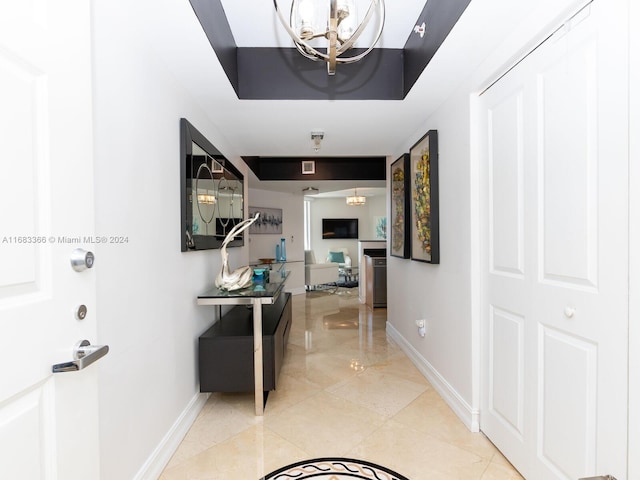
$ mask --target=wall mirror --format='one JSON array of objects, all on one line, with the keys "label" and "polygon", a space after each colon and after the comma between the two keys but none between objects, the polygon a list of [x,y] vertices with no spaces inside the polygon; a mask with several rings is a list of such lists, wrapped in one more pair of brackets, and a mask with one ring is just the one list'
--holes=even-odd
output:
[{"label": "wall mirror", "polygon": [[[183,118],[180,122],[181,176],[181,251],[219,248],[229,231],[237,224],[243,220],[244,205],[243,176],[193,125]],[[227,246],[244,246],[243,232]]]}]

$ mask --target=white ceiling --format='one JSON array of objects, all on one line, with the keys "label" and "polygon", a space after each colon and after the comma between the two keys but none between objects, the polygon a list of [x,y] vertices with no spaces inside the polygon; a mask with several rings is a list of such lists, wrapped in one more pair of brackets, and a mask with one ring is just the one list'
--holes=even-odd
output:
[{"label": "white ceiling", "polygon": [[[429,129],[439,127],[428,122],[429,116],[511,33],[520,29],[535,2],[520,0],[473,0],[463,15],[405,99],[401,101],[310,101],[238,100],[187,0],[163,0],[161,9],[153,0],[139,0],[131,5],[145,21],[140,23],[141,32],[150,40],[149,48],[171,70],[177,82],[186,88],[221,133],[215,144],[223,153],[236,161],[235,155],[250,156],[312,156],[310,131],[325,131],[320,156],[397,156],[403,153]],[[292,44],[282,32],[271,0],[223,0],[237,45],[244,46]],[[386,0],[387,18],[382,46],[401,48],[424,4],[424,0]],[[299,191],[301,186],[290,182],[261,182],[258,188]],[[251,173],[250,185],[256,187],[256,178]],[[536,0],[541,3],[548,3],[554,0]],[[345,185],[339,189],[350,188],[355,185]]]},{"label": "white ceiling", "polygon": [[[293,43],[274,13],[273,1],[266,0],[256,1],[221,0],[234,36],[237,46],[242,47],[292,47]],[[403,48],[408,37],[415,26],[415,22],[425,5],[425,0],[386,0],[385,28],[376,48]],[[363,33],[357,46],[368,46],[374,31],[372,28],[374,21],[373,17],[367,30]],[[288,19],[291,4],[291,0],[278,0],[279,7]],[[361,18],[369,5],[371,0],[357,0],[358,13]],[[246,17],[249,10],[252,12],[250,18],[268,20],[259,22],[252,22]]]}]

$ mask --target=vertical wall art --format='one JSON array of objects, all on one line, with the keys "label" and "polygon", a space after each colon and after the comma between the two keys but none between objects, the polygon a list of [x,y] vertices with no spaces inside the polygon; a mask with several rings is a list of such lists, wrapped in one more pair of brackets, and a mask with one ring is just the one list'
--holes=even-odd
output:
[{"label": "vertical wall art", "polygon": [[411,217],[410,210],[410,178],[409,174],[410,168],[410,154],[405,154],[391,164],[390,175],[391,181],[390,204],[391,208],[390,223],[390,255],[406,259],[410,258],[410,226],[407,220]]},{"label": "vertical wall art", "polygon": [[411,259],[413,260],[436,264],[440,262],[439,239],[438,179],[438,143],[436,130],[429,130],[410,150],[411,214]]},{"label": "vertical wall art", "polygon": [[374,235],[375,239],[380,240],[387,240],[387,217],[375,216],[374,219]]}]

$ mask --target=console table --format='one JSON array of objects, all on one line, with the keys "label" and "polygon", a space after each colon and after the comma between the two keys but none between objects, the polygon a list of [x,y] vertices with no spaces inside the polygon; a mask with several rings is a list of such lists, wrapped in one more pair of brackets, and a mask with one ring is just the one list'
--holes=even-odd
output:
[{"label": "console table", "polygon": [[253,305],[253,324],[254,378],[255,412],[257,416],[262,416],[264,412],[263,371],[263,350],[262,305],[275,303],[282,290],[289,272],[273,270],[270,273],[268,282],[261,282],[244,289],[233,291],[227,291],[216,288],[211,289],[197,297],[197,304],[206,306],[217,305]]}]

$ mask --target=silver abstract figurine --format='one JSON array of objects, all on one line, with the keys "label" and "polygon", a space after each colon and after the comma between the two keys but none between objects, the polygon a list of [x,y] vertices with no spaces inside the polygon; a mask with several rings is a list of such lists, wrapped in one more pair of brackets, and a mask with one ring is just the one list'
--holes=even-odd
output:
[{"label": "silver abstract figurine", "polygon": [[256,213],[255,217],[247,219],[233,227],[224,240],[221,248],[222,266],[220,271],[216,278],[215,283],[216,287],[222,290],[232,291],[248,287],[252,284],[252,278],[253,272],[251,266],[244,266],[237,269],[232,272],[229,271],[228,254],[226,248],[228,243],[232,241],[234,237],[242,232],[246,229],[258,219],[260,213]]}]

